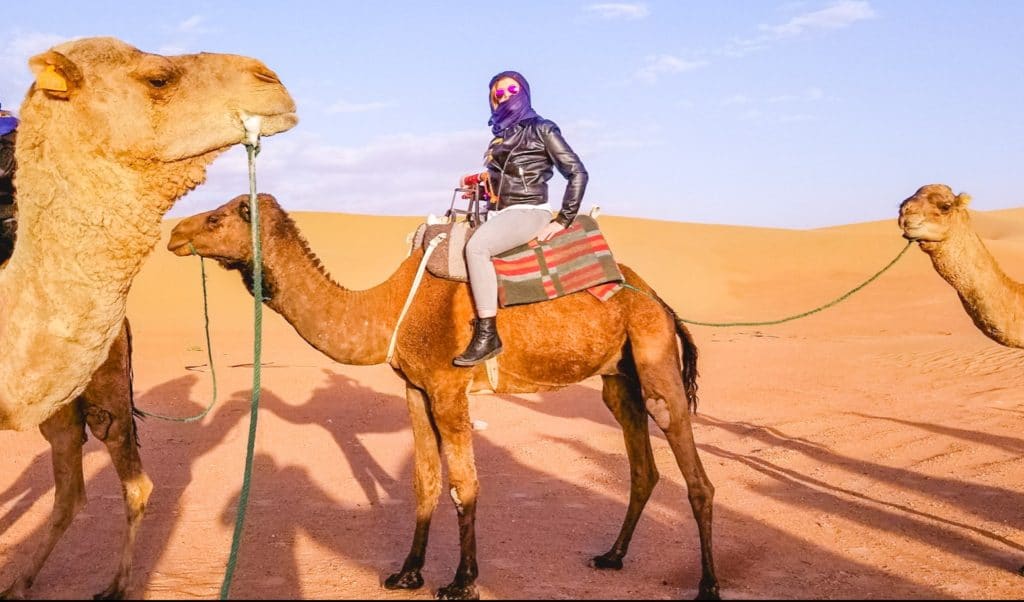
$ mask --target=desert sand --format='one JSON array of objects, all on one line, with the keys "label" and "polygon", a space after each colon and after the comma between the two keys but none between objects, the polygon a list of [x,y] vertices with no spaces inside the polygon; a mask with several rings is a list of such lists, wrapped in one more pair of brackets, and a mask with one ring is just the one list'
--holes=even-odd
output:
[{"label": "desert sand", "polygon": [[[715,536],[717,569],[725,598],[1024,598],[1024,471],[1024,351],[1002,348],[979,333],[922,252],[913,247],[893,270],[850,299],[827,311],[775,327],[691,328],[700,351],[700,406],[694,429],[702,459],[717,490]],[[378,583],[401,565],[412,536],[411,440],[402,384],[387,366],[349,367],[337,364],[307,346],[278,315],[265,313],[263,396],[251,505],[232,597],[427,599],[450,580],[458,560],[455,512],[444,497],[435,519],[422,591],[388,593]],[[623,440],[601,400],[599,378],[550,394],[472,397],[472,416],[488,424],[474,440],[481,483],[478,523],[481,595],[488,598],[692,598],[699,575],[697,538],[683,483],[666,442],[653,427],[655,453],[662,478],[637,529],[623,572],[604,573],[587,567],[589,558],[610,548],[625,512],[629,480]],[[184,425],[147,420],[140,423],[143,463],[156,485],[139,540],[132,594],[143,598],[216,598],[228,553],[247,437],[252,353],[252,301],[236,276],[207,261],[213,346],[221,393],[217,408],[200,424]],[[617,258],[637,270],[684,318],[703,321],[762,321],[792,315],[830,301],[881,268],[903,248],[893,200],[893,220],[803,231],[662,222],[605,216],[600,220]],[[180,415],[196,413],[210,398],[197,258],[176,258],[164,250],[171,222],[135,284],[128,305],[135,336],[135,401],[144,409]],[[37,598],[82,598],[101,590],[114,567],[124,524],[120,488],[101,443],[86,445],[87,503],[39,576],[32,595]],[[405,238],[421,219],[298,213],[295,220],[336,280],[353,289],[382,281],[407,253]],[[48,447],[37,432],[2,432],[4,468],[0,473],[0,585],[10,582],[44,524],[54,496]],[[1024,281],[1024,209],[973,213],[976,228],[1008,274]]]}]

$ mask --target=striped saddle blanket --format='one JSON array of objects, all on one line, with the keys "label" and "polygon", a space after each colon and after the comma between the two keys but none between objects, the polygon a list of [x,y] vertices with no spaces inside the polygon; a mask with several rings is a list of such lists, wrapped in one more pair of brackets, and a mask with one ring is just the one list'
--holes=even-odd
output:
[{"label": "striped saddle blanket", "polygon": [[[499,255],[493,259],[498,279],[499,304],[504,307],[544,301],[585,290],[602,300],[607,300],[619,290],[624,279],[594,217],[579,215],[569,228],[544,242],[534,240]],[[467,282],[464,252],[465,242],[473,235],[465,221],[452,224],[421,226],[414,238],[414,248],[422,246],[443,230],[449,237],[440,244],[428,261],[427,269],[437,277]]]}]

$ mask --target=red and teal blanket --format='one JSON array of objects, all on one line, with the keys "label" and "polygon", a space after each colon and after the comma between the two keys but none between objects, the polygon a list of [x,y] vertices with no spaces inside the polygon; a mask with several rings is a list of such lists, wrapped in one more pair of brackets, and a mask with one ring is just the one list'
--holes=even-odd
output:
[{"label": "red and teal blanket", "polygon": [[568,229],[542,243],[535,240],[500,255],[493,260],[498,276],[499,304],[504,307],[548,300],[583,290],[587,290],[601,300],[607,300],[619,290],[624,279],[605,239],[599,230],[596,219],[581,214]]}]

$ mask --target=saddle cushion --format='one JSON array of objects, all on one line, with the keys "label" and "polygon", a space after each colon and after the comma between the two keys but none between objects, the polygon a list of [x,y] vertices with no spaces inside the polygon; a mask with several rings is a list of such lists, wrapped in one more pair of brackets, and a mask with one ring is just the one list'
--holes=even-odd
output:
[{"label": "saddle cushion", "polygon": [[[604,302],[619,290],[624,279],[595,219],[581,214],[569,228],[543,243],[534,240],[496,256],[493,261],[497,272],[499,305],[505,307],[549,300],[586,289]],[[468,278],[464,251],[465,245],[475,230],[465,221],[443,224],[421,224],[413,236],[412,249],[421,248],[440,233],[447,233],[447,238],[440,242],[427,262],[427,271],[439,278],[467,282]]]},{"label": "saddle cushion", "polygon": [[500,255],[493,260],[498,276],[499,305],[505,307],[548,300],[584,290],[588,291],[604,301],[616,292],[624,279],[605,239],[601,233],[595,219],[582,215],[577,217],[569,228],[543,243],[534,240]]}]

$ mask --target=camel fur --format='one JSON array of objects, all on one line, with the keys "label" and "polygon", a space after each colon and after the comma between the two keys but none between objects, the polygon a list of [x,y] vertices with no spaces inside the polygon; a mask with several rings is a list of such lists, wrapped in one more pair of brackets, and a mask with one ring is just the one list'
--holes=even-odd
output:
[{"label": "camel fur", "polygon": [[274,72],[255,59],[232,55],[204,54],[168,57],[145,53],[113,38],[90,38],[65,43],[29,60],[36,79],[22,105],[15,154],[19,241],[0,278],[0,430],[36,427],[81,394],[106,356],[123,323],[128,290],[143,261],[159,239],[161,218],[177,199],[205,180],[206,167],[224,150],[244,140],[243,118],[262,115],[262,135],[272,135],[295,125],[294,103]]},{"label": "camel fur", "polygon": [[[696,405],[697,350],[688,331],[646,283],[629,268],[621,266],[628,283],[644,292],[624,290],[605,303],[584,292],[544,303],[512,307],[499,311],[496,322],[506,350],[497,357],[499,377],[497,394],[525,393],[557,389],[600,374],[604,382],[603,399],[623,429],[631,470],[631,493],[627,514],[619,536],[609,552],[594,559],[594,567],[620,569],[637,522],[658,478],[648,431],[648,414],[652,415],[668,440],[687,484],[690,502],[699,529],[702,573],[698,591],[700,597],[718,597],[718,582],[714,573],[711,540],[713,488],[699,460],[692,433],[689,411]],[[478,488],[467,394],[491,388],[484,366],[455,368],[451,361],[466,345],[471,335],[472,305],[468,285],[426,275],[398,332],[396,350],[390,365],[404,381],[414,436],[416,523],[412,545],[401,571],[385,580],[386,588],[413,589],[423,586],[422,574],[431,519],[442,490],[441,454],[447,459],[450,495],[459,518],[461,557],[454,581],[436,594],[443,599],[472,599],[478,597],[475,522]],[[282,315],[308,343],[340,363],[361,365],[385,363],[388,345],[423,253],[412,253],[384,283],[363,291],[350,291],[331,280],[286,213],[270,195],[259,195],[266,304]],[[217,259],[225,268],[238,270],[252,292],[250,214],[246,196],[240,196],[219,208],[184,220],[173,230],[168,248],[180,256],[189,255],[189,242],[201,256]]]}]

